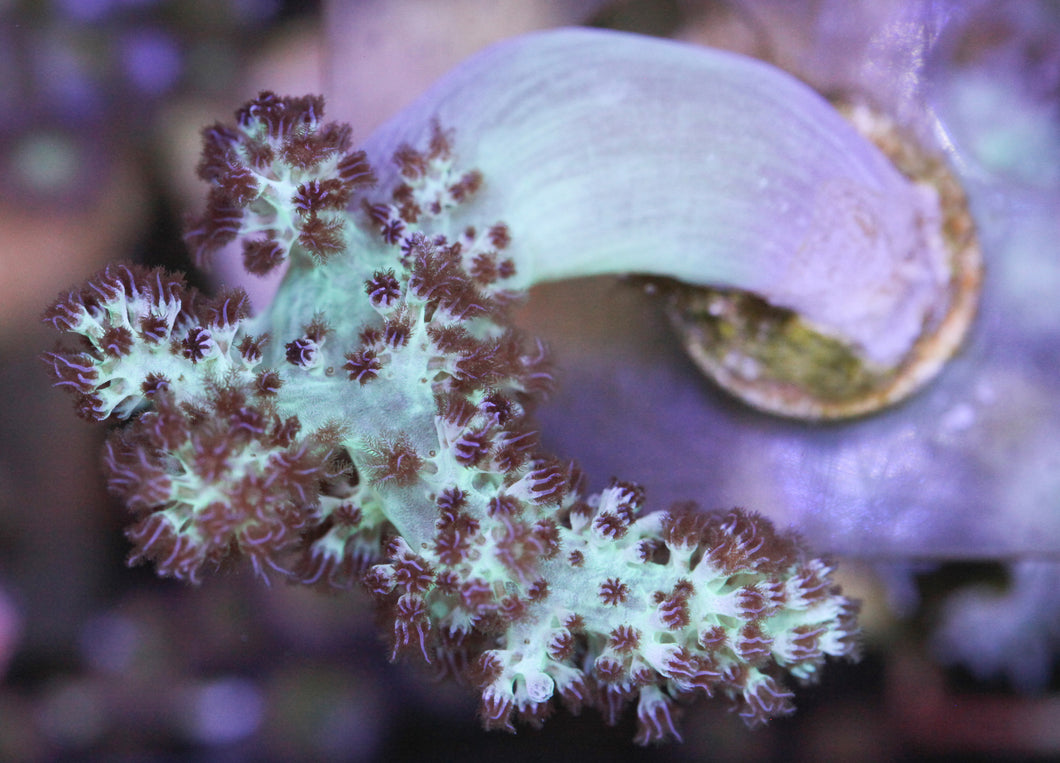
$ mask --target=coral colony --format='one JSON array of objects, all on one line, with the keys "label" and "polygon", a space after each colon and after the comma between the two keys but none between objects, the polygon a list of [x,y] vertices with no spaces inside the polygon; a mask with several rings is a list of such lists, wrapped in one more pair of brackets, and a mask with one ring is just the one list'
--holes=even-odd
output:
[{"label": "coral colony", "polygon": [[740,509],[716,516],[686,506],[646,514],[643,488],[617,479],[598,494],[586,495],[578,468],[541,451],[530,415],[552,384],[546,348],[513,328],[510,312],[523,293],[508,287],[520,264],[506,253],[514,235],[502,220],[486,220],[451,237],[437,232],[451,210],[489,189],[490,178],[461,165],[445,125],[434,124],[427,143],[397,150],[398,183],[384,189],[345,125],[324,122],[321,97],[282,98],[265,91],[237,112],[237,124],[208,127],[198,175],[211,185],[205,214],[189,226],[186,241],[201,265],[224,246],[238,242],[247,271],[263,275],[285,264],[288,273],[270,309],[251,317],[247,296],[239,289],[208,298],[165,270],[116,263],[54,303],[44,318],[76,341],[45,356],[60,386],[71,392],[84,419],[123,421],[106,442],[108,484],[133,514],[130,563],[153,562],[160,575],[197,583],[205,573],[244,558],[257,573],[321,587],[367,586],[385,614],[393,658],[409,653],[478,685],[485,727],[512,731],[515,718],[538,726],[551,712],[554,698],[573,711],[595,706],[610,724],[635,702],[639,744],[678,738],[678,703],[701,694],[726,699],[751,727],[793,711],[786,674],[799,683],[815,680],[827,657],[856,654],[856,605],[834,586],[831,568],[760,516]]}]

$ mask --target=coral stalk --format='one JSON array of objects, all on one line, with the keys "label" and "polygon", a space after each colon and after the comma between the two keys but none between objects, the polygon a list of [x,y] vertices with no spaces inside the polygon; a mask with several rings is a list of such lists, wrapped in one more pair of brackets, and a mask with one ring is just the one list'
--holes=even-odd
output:
[{"label": "coral stalk", "polygon": [[[906,397],[934,377],[961,342],[974,313],[980,266],[964,198],[941,162],[896,131],[883,131],[862,108],[845,118],[816,92],[778,69],[740,55],[631,35],[580,28],[524,36],[495,46],[463,63],[363,144],[370,157],[388,157],[402,144],[426,141],[432,118],[459,129],[455,137],[458,154],[489,178],[491,190],[452,214],[452,231],[481,217],[504,219],[514,233],[511,254],[521,265],[513,283],[519,286],[586,275],[633,273],[662,276],[685,284],[755,294],[773,311],[783,311],[779,350],[726,346],[730,366],[714,372],[723,362],[703,362],[705,369],[731,390],[759,407],[797,417],[830,418],[864,413]],[[832,357],[815,361],[815,371],[794,379],[776,356],[822,355],[821,343]],[[755,309],[742,342],[763,332],[765,310]],[[816,382],[829,362],[845,367],[832,387]],[[744,309],[726,297],[713,311]],[[740,379],[735,364],[755,366]],[[395,168],[380,167],[386,185]],[[781,376],[773,386],[762,380]]]}]

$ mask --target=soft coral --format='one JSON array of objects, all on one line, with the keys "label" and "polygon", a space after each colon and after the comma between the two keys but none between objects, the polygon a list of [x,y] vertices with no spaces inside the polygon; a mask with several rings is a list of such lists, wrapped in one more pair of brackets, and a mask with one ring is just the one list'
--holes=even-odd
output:
[{"label": "soft coral", "polygon": [[[242,239],[250,272],[263,270],[261,241],[290,261],[286,282],[272,309],[252,319],[238,290],[209,300],[170,273],[113,264],[80,290],[60,298],[45,316],[59,330],[82,337],[79,346],[47,355],[59,384],[78,394],[80,412],[93,420],[127,419],[105,448],[110,487],[134,512],[131,562],[154,561],[160,574],[197,582],[204,571],[238,558],[308,584],[346,586],[362,578],[390,619],[394,656],[406,650],[476,679],[483,692],[482,716],[487,727],[510,729],[513,715],[538,724],[556,695],[572,708],[597,705],[613,723],[626,703],[637,698],[640,743],[677,736],[673,700],[699,693],[728,696],[751,725],[791,710],[791,694],[777,679],[785,670],[801,680],[813,679],[826,656],[855,653],[855,606],[830,583],[831,570],[760,516],[740,510],[719,517],[679,511],[644,514],[641,488],[617,481],[598,495],[585,496],[578,469],[541,451],[528,413],[552,383],[545,351],[513,328],[509,311],[518,294],[507,285],[519,266],[504,254],[512,234],[497,220],[450,237],[432,231],[432,221],[473,195],[482,177],[454,171],[450,137],[436,125],[424,150],[403,146],[396,156],[403,180],[388,197],[366,191],[371,172],[362,153],[350,152],[345,129],[323,124],[321,99],[282,99],[266,92],[239,111],[239,126],[207,129],[201,174],[214,185],[205,217],[190,228],[189,243],[204,258],[229,239]],[[324,247],[306,231],[326,213],[331,246]],[[342,196],[342,202],[309,204],[307,197]]]}]

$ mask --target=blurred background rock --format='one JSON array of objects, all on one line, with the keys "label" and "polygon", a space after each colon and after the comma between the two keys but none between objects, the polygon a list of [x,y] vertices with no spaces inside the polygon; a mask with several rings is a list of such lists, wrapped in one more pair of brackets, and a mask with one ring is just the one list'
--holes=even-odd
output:
[{"label": "blurred background rock", "polygon": [[[950,136],[967,173],[998,184],[1029,216],[1015,232],[1027,248],[1049,239],[1055,248],[1060,48],[1056,2],[950,3],[880,0],[341,0],[328,4],[275,0],[0,0],[0,461],[0,760],[229,761],[364,760],[901,760],[1056,754],[1060,747],[1060,706],[1055,694],[1057,567],[1051,563],[1007,567],[998,560],[843,560],[844,585],[865,600],[866,659],[858,665],[831,665],[821,686],[801,691],[798,714],[755,733],[709,702],[694,705],[685,717],[685,745],[645,751],[631,747],[632,723],[610,730],[592,711],[577,719],[560,712],[539,732],[522,727],[516,737],[480,732],[472,694],[459,686],[430,683],[418,669],[389,665],[361,593],[329,595],[275,583],[269,588],[246,572],[209,578],[199,589],[157,579],[149,568],[124,568],[123,509],[108,500],[99,470],[101,431],[74,418],[67,397],[52,389],[37,355],[55,341],[37,317],[50,300],[113,258],[187,268],[179,224],[205,195],[194,174],[201,126],[225,117],[261,87],[287,93],[326,92],[330,117],[349,121],[362,137],[461,59],[493,41],[535,29],[585,23],[709,44],[764,57],[825,89],[868,87],[898,112],[912,105],[908,82],[879,65],[890,55],[930,68],[942,87],[934,103],[963,128]],[[613,281],[541,290],[527,308],[526,321],[551,335],[568,379],[579,379],[579,348],[622,331],[613,316],[577,335],[567,332],[572,316],[593,300],[622,302],[632,323],[656,321],[642,296]],[[1026,288],[1058,295],[1056,270],[1028,281]],[[1028,318],[1055,332],[1051,312]],[[562,448],[571,443],[558,425],[551,436]],[[613,348],[620,364],[638,349]]]}]

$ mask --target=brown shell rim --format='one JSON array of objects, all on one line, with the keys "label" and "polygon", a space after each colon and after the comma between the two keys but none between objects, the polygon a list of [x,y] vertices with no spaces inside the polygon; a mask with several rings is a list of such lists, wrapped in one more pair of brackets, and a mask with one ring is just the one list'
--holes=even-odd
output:
[{"label": "brown shell rim", "polygon": [[779,416],[807,420],[839,420],[868,415],[905,400],[932,380],[961,347],[976,315],[983,277],[983,261],[965,195],[956,177],[941,158],[927,152],[897,129],[889,119],[870,110],[869,122],[864,117],[867,107],[840,107],[849,115],[859,108],[861,119],[853,120],[856,127],[879,147],[910,181],[931,184],[939,194],[944,242],[949,252],[950,277],[948,310],[931,330],[922,335],[896,368],[882,375],[880,384],[863,393],[842,399],[824,399],[790,384],[775,382],[768,378],[751,380],[733,373],[705,350],[695,327],[673,305],[669,310],[671,321],[681,335],[686,350],[700,369],[726,391],[756,409]]}]

